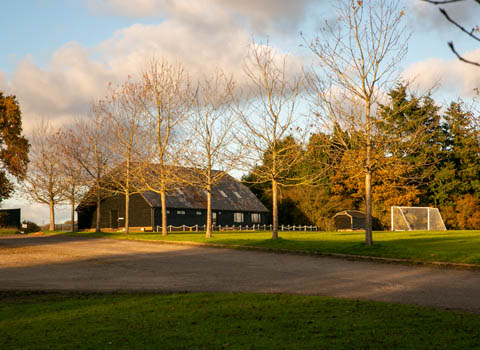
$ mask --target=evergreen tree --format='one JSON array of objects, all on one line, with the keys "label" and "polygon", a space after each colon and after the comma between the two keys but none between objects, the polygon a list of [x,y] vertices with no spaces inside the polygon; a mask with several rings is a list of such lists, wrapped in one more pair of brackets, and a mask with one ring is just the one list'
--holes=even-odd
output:
[{"label": "evergreen tree", "polygon": [[450,185],[443,191],[448,193],[450,198],[453,195],[474,194],[480,192],[480,143],[477,135],[477,131],[473,125],[470,113],[464,110],[460,101],[451,103],[444,116],[445,123],[443,127],[446,135],[445,146],[445,151],[448,155],[447,161],[449,167],[454,167],[454,177],[452,180],[453,184]]},{"label": "evergreen tree", "polygon": [[[383,136],[387,139],[382,142],[387,145],[385,151],[390,157],[390,162],[387,163],[384,180],[392,186],[402,189],[407,198],[397,204],[389,203],[393,205],[410,205],[415,204],[428,205],[432,200],[431,186],[434,176],[442,166],[445,157],[443,153],[444,133],[440,125],[441,117],[439,113],[440,109],[430,95],[420,98],[408,93],[408,85],[400,83],[395,88],[389,92],[390,104],[380,106],[381,121],[378,123],[380,128],[384,130]],[[417,200],[412,199],[412,193],[416,196]]]}]

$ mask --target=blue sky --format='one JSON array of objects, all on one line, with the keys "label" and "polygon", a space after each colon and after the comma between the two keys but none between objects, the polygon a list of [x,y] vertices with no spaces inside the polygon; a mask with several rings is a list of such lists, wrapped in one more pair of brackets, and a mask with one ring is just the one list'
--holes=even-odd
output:
[{"label": "blue sky", "polygon": [[[60,125],[87,111],[91,100],[102,97],[108,82],[121,82],[130,74],[135,75],[148,57],[154,55],[183,62],[193,75],[204,73],[218,66],[235,75],[241,71],[240,63],[246,48],[253,38],[262,42],[266,39],[281,52],[290,52],[309,65],[310,53],[301,44],[300,30],[308,38],[313,38],[317,27],[323,20],[334,18],[330,1],[321,0],[118,0],[18,0],[3,2],[0,14],[0,91],[18,96],[23,112],[24,128],[27,134],[39,118],[49,118],[54,125]],[[406,20],[412,31],[408,54],[399,66],[405,77],[414,80],[419,88],[428,88],[438,81],[442,83],[435,93],[440,102],[452,100],[458,97],[469,98],[480,80],[480,70],[460,63],[454,58],[447,45],[447,41],[453,40],[461,53],[480,60],[480,46],[452,27],[439,15],[436,7],[418,0],[405,0]],[[5,208],[22,206],[24,219],[32,219],[40,223],[48,221],[48,208],[38,205],[30,205],[18,197],[2,204]],[[467,0],[449,8],[452,16],[472,27],[480,16],[480,7],[472,1]],[[67,211],[59,210],[58,223],[68,218]]]}]

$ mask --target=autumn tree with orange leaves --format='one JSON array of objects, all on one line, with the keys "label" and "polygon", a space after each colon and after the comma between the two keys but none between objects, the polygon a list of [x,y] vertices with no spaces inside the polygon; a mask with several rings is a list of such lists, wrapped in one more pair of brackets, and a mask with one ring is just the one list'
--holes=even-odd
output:
[{"label": "autumn tree with orange leaves", "polygon": [[2,166],[0,172],[0,202],[10,197],[14,191],[14,185],[11,179],[9,179],[8,175],[12,176],[18,180],[22,180],[26,174],[28,162],[28,154],[30,146],[28,141],[22,134],[22,127],[21,112],[19,104],[15,96],[11,95],[5,96],[0,91],[0,163]]}]

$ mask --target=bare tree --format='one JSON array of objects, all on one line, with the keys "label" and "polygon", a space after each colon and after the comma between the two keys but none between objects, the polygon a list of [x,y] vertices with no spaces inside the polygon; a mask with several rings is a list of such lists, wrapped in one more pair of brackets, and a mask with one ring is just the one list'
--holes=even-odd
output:
[{"label": "bare tree", "polygon": [[72,141],[70,151],[71,156],[78,162],[94,185],[84,200],[90,200],[94,195],[96,204],[96,222],[95,227],[97,232],[100,232],[101,206],[101,202],[104,191],[102,184],[102,177],[109,172],[112,166],[113,158],[110,149],[108,145],[112,137],[111,121],[103,112],[99,105],[92,104],[91,110],[89,116],[77,119],[74,123],[71,132]]},{"label": "bare tree", "polygon": [[63,171],[63,175],[61,181],[61,185],[63,188],[63,192],[65,199],[70,203],[71,211],[71,231],[75,232],[75,206],[85,194],[87,190],[86,174],[81,164],[77,162],[73,155],[72,149],[76,148],[75,140],[72,136],[72,128],[68,126],[59,130],[58,144],[60,160],[59,158],[59,164]]},{"label": "bare tree", "polygon": [[[278,195],[279,187],[306,184],[313,181],[313,177],[297,174],[293,171],[301,161],[304,151],[302,142],[305,138],[307,129],[299,111],[299,104],[304,85],[304,80],[299,66],[296,73],[290,65],[286,55],[279,55],[275,53],[272,47],[252,44],[245,63],[244,70],[249,83],[249,87],[245,95],[236,99],[236,110],[244,127],[237,132],[237,138],[245,151],[244,163],[250,168],[251,180],[257,183],[271,183],[273,227],[272,238],[278,239]],[[256,165],[263,161],[262,167]]]},{"label": "bare tree", "polygon": [[112,137],[106,145],[113,160],[114,168],[104,176],[103,189],[111,193],[124,195],[125,199],[125,214],[124,223],[125,233],[129,234],[129,218],[130,198],[132,194],[140,193],[142,189],[138,185],[138,176],[141,168],[139,163],[143,162],[145,154],[145,146],[146,126],[142,118],[145,94],[142,84],[132,81],[128,81],[120,86],[110,89],[110,95],[105,99],[96,103],[101,114],[102,112],[108,120],[111,127]]},{"label": "bare tree", "polygon": [[48,122],[42,119],[33,130],[31,138],[31,148],[29,156],[30,160],[26,177],[22,182],[21,189],[32,201],[48,205],[50,210],[50,218],[49,231],[55,230],[55,205],[64,201],[64,188],[62,185],[62,178],[64,174],[61,164],[61,154],[58,147],[58,135],[49,124]]},{"label": "bare tree", "polygon": [[325,122],[324,127],[332,129],[336,125],[346,128],[362,136],[363,160],[360,170],[365,179],[366,235],[366,245],[373,244],[372,232],[372,174],[374,167],[372,140],[375,133],[375,119],[376,107],[387,90],[398,77],[397,70],[398,63],[407,52],[408,31],[402,21],[404,11],[399,2],[387,0],[364,1],[356,0],[340,0],[337,5],[337,19],[332,23],[326,21],[318,36],[307,44],[317,58],[319,70],[314,88],[321,111],[318,116]]},{"label": "bare tree", "polygon": [[[458,21],[450,16],[448,12],[445,8],[439,8],[440,13],[445,17],[445,19],[475,41],[480,42],[480,27],[477,23],[472,29],[468,29]],[[466,63],[480,67],[480,62],[473,61],[465,58],[457,51],[453,42],[449,40],[448,44],[452,52],[456,55],[458,59]],[[463,2],[465,0],[421,0],[435,5],[444,5],[446,4]],[[480,4],[480,0],[472,0]]]},{"label": "bare tree", "polygon": [[200,80],[196,89],[195,97],[189,115],[185,130],[189,137],[184,148],[185,164],[191,168],[190,176],[184,179],[189,184],[202,189],[206,192],[207,200],[207,210],[206,237],[211,238],[212,220],[212,188],[238,164],[239,153],[235,152],[232,147],[234,127],[236,119],[232,111],[232,96],[235,85],[232,79],[226,77],[222,72],[217,72],[213,77]]},{"label": "bare tree", "polygon": [[176,172],[173,166],[179,163],[178,157],[183,151],[177,146],[181,144],[178,131],[187,116],[193,102],[192,90],[189,78],[181,64],[171,64],[166,61],[153,58],[148,64],[142,74],[142,81],[145,91],[144,108],[143,112],[145,121],[151,131],[144,143],[150,151],[150,157],[145,157],[144,170],[140,174],[145,189],[160,194],[162,210],[162,235],[167,236],[167,220],[166,193],[177,187]]}]

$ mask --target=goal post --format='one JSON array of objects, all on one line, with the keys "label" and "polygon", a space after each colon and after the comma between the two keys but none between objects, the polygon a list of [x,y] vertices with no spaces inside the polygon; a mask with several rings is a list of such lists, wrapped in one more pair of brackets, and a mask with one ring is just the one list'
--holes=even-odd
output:
[{"label": "goal post", "polygon": [[411,231],[415,230],[436,231],[444,231],[446,228],[438,208],[424,207],[413,207],[391,206],[391,231]]}]

